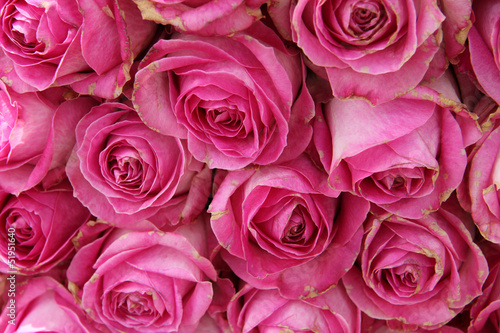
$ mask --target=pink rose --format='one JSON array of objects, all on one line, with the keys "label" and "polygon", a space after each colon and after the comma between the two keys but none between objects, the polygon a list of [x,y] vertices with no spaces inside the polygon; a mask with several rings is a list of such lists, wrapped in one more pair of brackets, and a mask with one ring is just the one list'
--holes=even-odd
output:
[{"label": "pink rose", "polygon": [[391,321],[379,320],[369,317],[363,313],[362,318],[362,333],[463,333],[464,330],[451,326],[443,326],[436,329],[431,329],[431,330],[415,326],[415,328],[409,327],[407,325],[403,325],[399,322],[395,321]]},{"label": "pink rose", "polygon": [[164,25],[173,25],[179,32],[192,33],[199,35],[229,35],[247,28],[254,22],[262,18],[263,16],[259,7],[265,3],[265,0],[228,0],[218,1],[210,0],[169,2],[162,0],[134,0],[141,11],[142,17],[146,20],[151,20]]},{"label": "pink rose", "polygon": [[470,31],[468,36],[470,56],[470,61],[478,82],[485,92],[498,103],[500,103],[500,92],[498,88],[500,81],[500,58],[497,50],[499,41],[498,38],[498,28],[500,13],[500,1],[496,0],[490,0],[488,1],[475,1],[473,6],[475,21]]},{"label": "pink rose", "polygon": [[292,55],[275,33],[258,21],[246,32],[237,33],[231,37],[201,37],[176,33],[170,40],[161,40],[151,49],[136,76],[134,95],[134,104],[144,122],[161,133],[187,139],[189,149],[195,158],[208,164],[210,168],[237,169],[253,163],[262,165],[291,159],[305,150],[312,134],[309,122],[314,115],[314,104],[303,82],[304,67],[298,54]]},{"label": "pink rose", "polygon": [[58,89],[51,90],[41,93],[32,93],[18,94],[8,89],[0,82],[0,101],[1,105],[0,120],[0,183],[4,190],[16,194],[28,189],[39,183],[46,175],[51,170],[64,167],[75,142],[74,130],[78,121],[96,102],[90,98],[81,98],[60,103],[62,91]]},{"label": "pink rose", "polygon": [[[489,115],[483,125],[484,134],[480,141],[474,146],[474,149],[470,156],[470,168],[464,182],[464,186],[459,193],[463,198],[464,205],[471,213],[474,221],[482,235],[488,240],[500,244],[500,192],[498,191],[500,184],[499,164],[497,155],[500,150],[500,114],[496,112]],[[498,107],[495,103],[493,108],[487,108],[487,110],[494,110]],[[476,109],[481,108],[482,104],[481,102]]]},{"label": "pink rose", "polygon": [[441,209],[420,219],[410,220],[388,213],[381,212],[379,216],[371,216],[368,220],[359,263],[343,277],[343,282],[350,297],[361,310],[371,317],[379,319],[398,321],[403,329],[415,329],[419,327],[427,329],[435,329],[447,323],[477,296],[481,294],[481,288],[488,274],[488,265],[480,249],[473,241],[473,224],[471,219],[460,207],[457,201],[452,198],[443,204]]},{"label": "pink rose", "polygon": [[[9,298],[0,318],[0,330],[5,333],[22,332],[61,332],[84,333],[94,333],[105,332],[94,327],[91,321],[82,310],[75,302],[73,296],[65,287],[55,280],[47,276],[34,278],[20,283],[18,275],[15,293],[15,297]],[[12,313],[12,303],[15,307]],[[9,316],[14,313],[16,316]],[[9,302],[14,299],[14,303]]]},{"label": "pink rose", "polygon": [[363,100],[352,99],[343,101],[334,99],[324,107],[325,121],[319,121],[315,123],[314,141],[321,160],[329,176],[329,184],[334,190],[348,191],[362,197],[383,208],[404,217],[417,218],[437,209],[461,183],[467,163],[465,148],[478,140],[481,134],[474,115],[470,114],[465,106],[459,103],[452,82],[447,76],[443,76],[429,87],[420,86],[405,96],[373,107]]},{"label": "pink rose", "polygon": [[500,249],[498,245],[482,241],[480,245],[489,263],[489,274],[483,287],[483,293],[474,302],[470,310],[471,322],[467,333],[496,333],[500,331],[500,323],[498,319],[500,318],[500,281],[499,277],[500,269]]},{"label": "pink rose", "polygon": [[247,284],[234,297],[228,307],[228,320],[233,332],[249,333],[254,332],[317,332],[354,333],[360,331],[360,312],[350,300],[342,284],[341,283],[317,297],[299,300],[291,300],[284,298],[275,290],[258,290]]},{"label": "pink rose", "polygon": [[[140,12],[133,2],[121,0],[117,1],[103,0],[78,1],[72,0],[52,0],[44,2],[27,2],[15,0],[2,0],[1,5],[0,17],[2,24],[0,35],[0,47],[12,63],[1,70],[5,83],[20,80],[33,88],[30,90],[44,90],[50,86],[70,84],[78,93],[96,95],[107,98],[114,98],[119,96],[125,83],[130,79],[130,67],[134,59],[148,44],[156,28],[155,23],[142,21]],[[13,86],[21,87],[16,81]]]},{"label": "pink rose", "polygon": [[214,294],[212,285],[217,278],[217,273],[208,259],[204,224],[199,221],[193,224],[182,225],[173,232],[154,231],[142,232],[120,229],[115,229],[104,238],[100,238],[81,248],[74,257],[68,270],[68,279],[82,301],[81,305],[95,321],[106,326],[112,331],[135,332],[194,332],[200,320],[206,313],[212,301]]},{"label": "pink rose", "polygon": [[278,288],[281,294],[288,298],[311,297],[323,292],[337,283],[342,276],[353,264],[358,254],[363,230],[362,225],[369,207],[366,201],[348,194],[343,195],[339,198],[329,198],[314,189],[323,176],[308,159],[302,158],[290,163],[292,166],[268,166],[229,172],[218,188],[209,207],[212,229],[218,241],[223,248],[222,257],[239,277],[259,289]]},{"label": "pink rose", "polygon": [[73,197],[72,189],[67,181],[49,190],[42,190],[35,188],[21,193],[17,196],[0,193],[0,271],[5,273],[18,271],[23,274],[32,274],[47,271],[62,261],[71,257],[75,253],[72,238],[76,236],[79,229],[90,217],[90,212]]},{"label": "pink rose", "polygon": [[315,0],[301,0],[297,1],[285,0],[272,5],[269,10],[277,27],[286,38],[291,39],[301,48],[314,65],[324,67],[332,88],[333,94],[339,98],[360,97],[367,100],[372,104],[377,104],[391,100],[408,92],[423,80],[433,79],[441,75],[447,67],[447,61],[442,47],[443,33],[448,59],[454,59],[462,50],[470,23],[471,8],[469,0],[448,0],[444,1],[430,0],[417,1],[359,0],[340,1],[336,0],[321,1]]},{"label": "pink rose", "polygon": [[134,228],[135,223],[143,219],[149,218],[159,226],[166,224],[176,224],[180,221],[193,219],[202,211],[208,199],[210,189],[211,173],[202,163],[195,160],[187,150],[185,141],[177,138],[160,134],[152,130],[143,123],[133,108],[121,103],[105,103],[93,108],[79,123],[76,129],[76,146],[65,170],[73,186],[75,195],[95,216],[121,227]]}]

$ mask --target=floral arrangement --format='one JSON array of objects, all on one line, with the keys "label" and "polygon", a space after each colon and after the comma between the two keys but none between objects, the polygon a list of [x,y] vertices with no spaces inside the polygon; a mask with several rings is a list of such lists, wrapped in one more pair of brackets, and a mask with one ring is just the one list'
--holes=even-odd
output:
[{"label": "floral arrangement", "polygon": [[500,332],[500,38],[500,0],[178,0],[3,0],[1,4],[0,57],[0,326],[1,332],[194,332],[199,333],[260,332],[376,333],[399,332]]}]

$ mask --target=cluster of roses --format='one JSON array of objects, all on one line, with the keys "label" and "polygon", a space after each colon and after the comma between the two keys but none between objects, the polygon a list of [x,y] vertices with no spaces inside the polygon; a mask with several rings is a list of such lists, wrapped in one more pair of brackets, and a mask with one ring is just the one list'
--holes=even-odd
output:
[{"label": "cluster of roses", "polygon": [[500,162],[500,39],[500,0],[247,0],[1,0],[0,10],[0,243],[1,332],[365,332],[499,332],[500,304]]}]

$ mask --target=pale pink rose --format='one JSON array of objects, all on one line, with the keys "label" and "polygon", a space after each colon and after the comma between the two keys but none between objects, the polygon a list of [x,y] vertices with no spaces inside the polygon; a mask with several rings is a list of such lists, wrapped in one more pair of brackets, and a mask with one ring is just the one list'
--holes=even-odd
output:
[{"label": "pale pink rose", "polygon": [[239,277],[257,288],[264,289],[278,288],[281,294],[288,298],[310,297],[325,291],[336,283],[353,264],[358,254],[363,231],[362,224],[366,217],[369,207],[368,202],[347,193],[339,198],[330,198],[320,193],[314,188],[324,176],[309,160],[303,158],[291,162],[289,166],[264,166],[229,172],[218,188],[209,207],[212,229],[219,243],[224,249],[221,253],[222,257]]},{"label": "pale pink rose", "polygon": [[62,261],[71,257],[74,253],[74,245],[71,239],[76,236],[79,230],[90,218],[90,212],[75,199],[69,182],[65,181],[49,190],[34,188],[21,193],[17,196],[5,193],[0,193],[0,272],[19,272],[23,274],[32,274],[47,271]]},{"label": "pale pink rose", "polygon": [[500,249],[498,245],[483,241],[480,245],[489,263],[489,274],[483,287],[483,294],[478,297],[474,302],[470,310],[470,316],[472,320],[467,333],[498,333],[500,330],[500,324],[499,320],[500,316],[500,281],[499,277],[500,269]]},{"label": "pale pink rose", "polygon": [[490,0],[486,1],[474,1],[473,6],[475,21],[469,33],[468,38],[470,57],[470,61],[478,82],[484,91],[498,103],[500,103],[500,90],[498,89],[500,82],[500,57],[498,52],[499,40],[498,41],[500,10],[500,1],[496,0]]},{"label": "pale pink rose", "polygon": [[115,229],[104,237],[82,247],[75,256],[68,270],[68,279],[73,289],[81,298],[81,306],[95,321],[108,327],[111,331],[134,332],[194,332],[210,305],[214,296],[213,284],[217,278],[217,273],[207,257],[206,237],[203,220],[193,224],[182,225],[173,232],[165,232],[154,230],[141,232],[122,229]]},{"label": "pale pink rose", "polygon": [[210,168],[237,169],[253,163],[261,165],[292,159],[305,150],[312,134],[312,129],[309,123],[314,115],[314,104],[304,84],[304,67],[297,52],[288,50],[276,34],[260,22],[256,22],[248,31],[237,33],[231,37],[202,37],[176,33],[170,40],[161,40],[154,45],[142,63],[136,77],[134,95],[134,105],[146,124],[161,133],[187,139],[189,149],[196,159],[206,162]]},{"label": "pale pink rose", "polygon": [[200,162],[195,160],[187,150],[185,141],[175,137],[162,135],[152,130],[143,123],[134,109],[125,104],[109,102],[95,107],[78,123],[76,130],[76,146],[66,167],[66,171],[73,186],[75,196],[96,216],[117,226],[131,228],[135,227],[136,222],[148,218],[158,226],[177,224],[184,220],[188,222],[202,211],[208,199],[211,180],[211,171]]},{"label": "pale pink rose", "polygon": [[[14,0],[2,0],[0,4],[0,18],[2,25],[0,32],[0,47],[11,62],[0,60],[5,66],[0,70],[7,84],[11,84],[19,89],[43,90],[51,86],[70,84],[78,93],[95,95],[107,98],[114,98],[119,96],[125,83],[130,79],[130,67],[134,59],[148,44],[156,29],[156,24],[142,20],[139,10],[133,2],[125,0],[114,1],[108,0],[51,0],[42,2]],[[13,81],[19,79],[28,86]]]},{"label": "pale pink rose", "polygon": [[389,213],[379,212],[368,219],[361,253],[357,265],[343,277],[343,282],[350,297],[359,308],[369,316],[376,319],[391,320],[390,327],[401,327],[401,329],[436,329],[444,325],[464,309],[473,299],[481,294],[481,288],[488,274],[488,266],[485,258],[478,246],[472,241],[474,228],[471,217],[461,209],[455,198],[450,198],[439,210],[420,219],[410,220]]},{"label": "pale pink rose", "polygon": [[342,283],[318,296],[299,300],[292,300],[284,298],[275,290],[262,290],[256,289],[247,284],[234,297],[228,307],[228,319],[232,332],[250,333],[265,332],[310,332],[333,333],[353,333],[360,332],[361,320],[360,312],[348,297]]},{"label": "pale pink rose", "polygon": [[174,26],[178,31],[186,33],[193,33],[199,35],[229,35],[247,28],[254,22],[262,18],[263,15],[259,7],[267,2],[263,0],[188,0],[173,2],[162,0],[134,0],[141,11],[142,17],[146,20],[151,20],[160,24]]},{"label": "pale pink rose", "polygon": [[0,82],[0,184],[6,191],[17,194],[38,184],[47,174],[51,170],[64,167],[75,143],[74,131],[77,123],[80,119],[96,102],[90,98],[81,98],[67,101],[61,100],[63,91],[58,88],[41,93],[30,93],[18,94],[8,89]]},{"label": "pale pink rose", "polygon": [[[326,68],[326,72],[334,95],[339,98],[359,97],[367,100],[372,104],[378,104],[395,98],[408,92],[423,80],[431,80],[441,75],[447,67],[448,59],[454,59],[462,50],[470,26],[471,4],[466,0],[448,0],[444,1],[430,0],[415,1],[393,0],[329,0],[325,1],[313,0],[283,0],[272,3],[269,11],[279,31],[288,39],[293,39],[314,65]],[[445,45],[441,45],[444,37]]]},{"label": "pale pink rose", "polygon": [[352,99],[343,101],[335,99],[324,106],[324,121],[315,122],[314,142],[321,161],[329,175],[329,184],[335,190],[348,191],[364,198],[389,211],[408,218],[418,218],[440,207],[441,202],[445,201],[461,182],[467,165],[467,158],[465,149],[480,138],[481,132],[475,118],[463,104],[459,103],[451,82],[445,75],[428,87],[420,86],[407,95],[373,107],[363,100]]},{"label": "pale pink rose", "polygon": [[16,276],[17,284],[14,292],[15,296],[8,299],[7,303],[0,317],[0,330],[6,333],[23,332],[27,333],[48,332],[96,333],[109,332],[94,327],[92,322],[75,302],[73,295],[62,285],[55,280],[47,276],[34,278],[20,282],[20,277]]}]

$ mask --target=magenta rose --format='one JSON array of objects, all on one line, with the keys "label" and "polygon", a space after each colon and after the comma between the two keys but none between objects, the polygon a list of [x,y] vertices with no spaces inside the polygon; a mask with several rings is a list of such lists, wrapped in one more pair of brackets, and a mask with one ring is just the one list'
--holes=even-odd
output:
[{"label": "magenta rose", "polygon": [[70,154],[75,141],[74,131],[77,123],[80,119],[96,102],[90,98],[80,98],[61,102],[62,91],[58,89],[49,90],[42,93],[30,93],[18,94],[8,89],[0,82],[0,101],[1,105],[0,122],[0,184],[6,191],[17,194],[38,184],[47,174],[51,170],[64,167]]},{"label": "magenta rose", "polygon": [[420,86],[408,94],[392,101],[372,107],[366,101],[353,99],[343,101],[335,99],[325,105],[324,112],[325,121],[315,123],[314,140],[319,157],[329,175],[329,184],[334,190],[348,191],[362,197],[383,208],[404,217],[417,218],[437,209],[461,183],[467,164],[466,148],[479,139],[481,133],[475,118],[464,105],[459,102],[452,85],[452,81],[443,76],[429,87]]},{"label": "magenta rose", "polygon": [[179,32],[192,33],[199,35],[229,35],[247,28],[254,22],[264,17],[259,7],[267,2],[263,0],[228,0],[216,1],[212,0],[168,2],[163,0],[134,0],[141,11],[142,17],[146,20],[151,20],[157,23],[165,25],[173,25]]},{"label": "magenta rose", "polygon": [[90,218],[90,212],[74,198],[71,186],[67,181],[49,190],[41,190],[35,187],[16,196],[1,192],[0,202],[0,272],[19,272],[23,274],[32,274],[47,271],[62,261],[71,257],[75,253],[72,238],[76,236],[81,226],[85,224]]},{"label": "magenta rose", "polygon": [[32,87],[31,90],[44,90],[50,86],[70,84],[78,93],[96,95],[107,98],[114,98],[119,96],[125,83],[130,79],[130,67],[134,59],[148,44],[156,28],[154,23],[142,20],[140,12],[133,2],[122,0],[118,1],[98,0],[83,1],[67,0],[52,0],[44,2],[27,2],[20,0],[2,0],[0,16],[2,27],[0,31],[0,47],[12,63],[1,70],[4,80],[20,88],[17,79]]},{"label": "magenta rose", "polygon": [[498,41],[500,10],[500,1],[495,0],[489,1],[474,1],[473,7],[475,19],[474,23],[469,33],[468,38],[471,65],[478,81],[483,90],[498,103],[500,103],[500,92],[498,88],[500,81],[500,57],[498,51],[499,39]]},{"label": "magenta rose", "polygon": [[200,37],[191,35],[175,34],[170,40],[161,40],[154,46],[141,64],[135,80],[134,104],[144,122],[161,133],[187,139],[189,149],[195,158],[208,164],[210,168],[237,169],[253,163],[262,165],[291,159],[305,150],[312,134],[312,129],[309,122],[314,115],[314,104],[303,82],[304,69],[299,56],[286,49],[283,43],[275,33],[258,21],[248,31],[235,34],[231,37]]},{"label": "magenta rose", "polygon": [[291,300],[284,298],[275,290],[258,290],[247,284],[239,291],[228,306],[228,320],[231,327],[231,332],[251,333],[258,332],[320,332],[351,333],[360,332],[360,312],[350,300],[342,284],[340,283],[323,294],[313,298],[298,300]]},{"label": "magenta rose", "polygon": [[104,103],[92,109],[79,123],[76,129],[76,146],[65,170],[74,188],[75,196],[96,216],[117,226],[133,228],[136,222],[148,218],[159,226],[166,224],[176,224],[184,219],[188,221],[197,216],[203,209],[207,201],[210,189],[211,173],[202,163],[195,160],[187,150],[185,140],[160,134],[152,130],[143,123],[134,109],[127,105],[119,103]]},{"label": "magenta rose", "polygon": [[481,294],[481,288],[488,274],[488,265],[480,249],[472,240],[474,228],[470,216],[461,209],[456,199],[452,198],[443,204],[441,209],[420,219],[411,220],[389,213],[380,212],[378,216],[371,216],[368,220],[359,263],[342,278],[349,295],[356,305],[369,316],[378,319],[398,321],[403,329],[415,329],[419,327],[427,329],[436,329],[447,323],[460,312],[476,297]]},{"label": "magenta rose", "polygon": [[[73,296],[65,287],[55,280],[47,276],[34,278],[29,280],[19,281],[21,277],[17,276],[15,292],[15,296],[8,299],[0,318],[0,330],[5,333],[22,332],[30,333],[41,332],[61,332],[84,333],[92,333],[107,332],[96,328],[80,307],[75,302]],[[9,316],[14,313],[16,316]]]},{"label": "magenta rose", "polygon": [[298,1],[280,1],[270,7],[270,12],[281,33],[287,38],[296,42],[313,64],[325,68],[334,95],[339,98],[360,97],[367,100],[372,104],[378,104],[395,98],[408,92],[423,80],[433,79],[441,75],[447,66],[447,61],[441,45],[444,38],[448,59],[454,59],[462,50],[470,24],[471,6],[468,0],[453,1],[422,0],[424,1],[354,0],[345,1],[333,0],[322,1],[314,0],[300,0]]},{"label": "magenta rose", "polygon": [[209,207],[212,229],[218,241],[223,248],[222,257],[239,277],[259,289],[278,288],[281,294],[288,298],[311,297],[323,292],[337,283],[342,276],[353,264],[358,254],[363,230],[362,225],[369,208],[367,201],[348,194],[343,195],[339,198],[330,198],[320,193],[314,188],[323,176],[308,159],[302,158],[295,161],[289,166],[265,166],[229,172],[218,188]]},{"label": "magenta rose", "polygon": [[217,278],[217,273],[208,259],[204,224],[199,221],[193,224],[182,225],[173,232],[154,231],[142,232],[120,229],[115,229],[104,238],[100,238],[80,249],[75,256],[68,270],[68,279],[72,288],[81,298],[81,305],[95,321],[108,327],[111,331],[136,332],[194,332],[200,320],[206,313],[212,301],[214,294],[212,285]]}]

